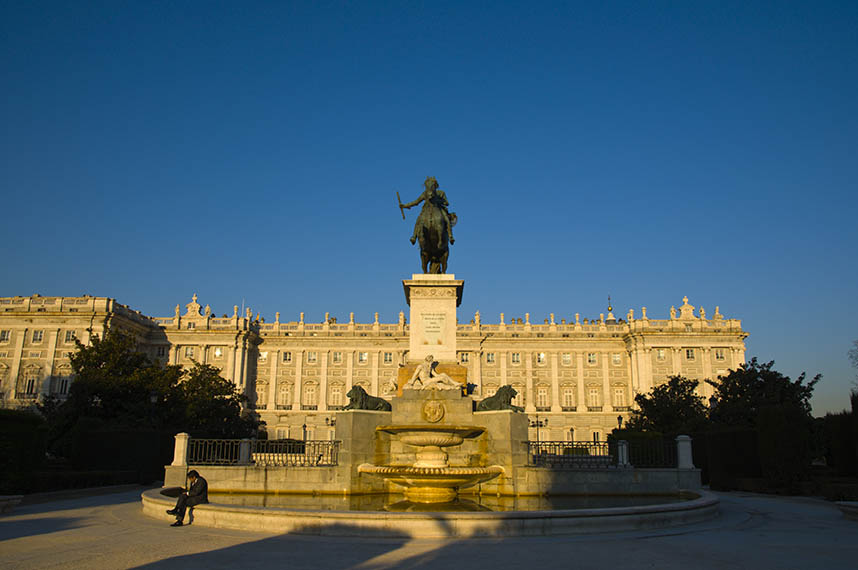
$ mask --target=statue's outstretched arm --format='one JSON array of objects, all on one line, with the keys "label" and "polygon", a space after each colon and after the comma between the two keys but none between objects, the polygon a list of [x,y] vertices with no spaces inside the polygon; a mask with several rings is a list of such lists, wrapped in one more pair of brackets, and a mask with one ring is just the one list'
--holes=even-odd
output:
[{"label": "statue's outstretched arm", "polygon": [[407,203],[402,205],[403,208],[410,208],[417,205],[425,199],[425,193],[424,191],[415,201]]}]

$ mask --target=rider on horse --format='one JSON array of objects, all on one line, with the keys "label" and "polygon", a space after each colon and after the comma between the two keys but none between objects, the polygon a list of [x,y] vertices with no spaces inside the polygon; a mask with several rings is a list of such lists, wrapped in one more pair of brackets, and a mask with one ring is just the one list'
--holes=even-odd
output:
[{"label": "rider on horse", "polygon": [[417,242],[419,229],[426,225],[426,220],[430,215],[430,211],[433,206],[440,210],[446,222],[450,245],[455,242],[452,231],[454,223],[451,219],[455,214],[450,214],[448,210],[449,203],[444,192],[438,189],[438,183],[435,177],[429,176],[424,183],[425,189],[418,199],[410,203],[401,205],[402,208],[410,208],[417,205],[422,201],[424,204],[415,224],[414,232],[410,240],[412,244]]}]

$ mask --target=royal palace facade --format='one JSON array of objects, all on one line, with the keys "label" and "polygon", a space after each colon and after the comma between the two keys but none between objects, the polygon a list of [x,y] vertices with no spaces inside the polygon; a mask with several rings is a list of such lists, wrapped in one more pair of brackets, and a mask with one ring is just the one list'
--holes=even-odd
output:
[{"label": "royal palace facade", "polygon": [[[102,336],[106,330],[120,330],[136,336],[141,350],[159,362],[189,366],[196,362],[214,365],[248,397],[250,404],[265,421],[271,438],[332,439],[337,412],[347,402],[346,393],[356,384],[371,394],[389,398],[399,368],[408,360],[409,327],[403,312],[396,323],[380,323],[377,315],[372,323],[355,323],[353,313],[345,324],[326,314],[321,322],[305,321],[303,312],[297,321],[282,322],[278,312],[273,323],[252,317],[251,309],[218,317],[194,299],[169,317],[148,317],[108,297],[48,297],[36,296],[0,298],[0,403],[5,407],[25,407],[50,394],[64,398],[73,379],[70,361],[76,338],[86,344],[93,334]],[[624,319],[616,319],[611,311],[594,319],[581,319],[579,315],[558,319],[552,313],[540,323],[532,322],[529,314],[514,319],[501,314],[498,323],[484,324],[478,311],[469,322],[456,324],[456,356],[459,364],[467,368],[468,381],[476,400],[492,395],[501,385],[512,385],[518,393],[515,403],[524,407],[531,420],[531,438],[543,440],[602,439],[629,413],[636,393],[644,393],[674,374],[701,380],[722,375],[744,363],[746,334],[739,319],[724,319],[717,307],[711,316],[689,304],[686,297],[677,311],[671,306],[668,319],[650,319],[644,307],[638,317],[630,310]],[[701,382],[701,394],[708,398],[712,388]]]}]

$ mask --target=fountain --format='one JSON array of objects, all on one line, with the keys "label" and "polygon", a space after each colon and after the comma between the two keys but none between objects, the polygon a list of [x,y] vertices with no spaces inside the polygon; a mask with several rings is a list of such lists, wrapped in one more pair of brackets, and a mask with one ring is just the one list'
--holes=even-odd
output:
[{"label": "fountain", "polygon": [[459,446],[465,439],[475,437],[485,432],[485,428],[476,426],[393,425],[377,427],[378,431],[398,435],[401,442],[418,448],[415,461],[412,466],[402,465],[379,466],[371,464],[361,464],[357,472],[380,476],[389,481],[406,487],[404,494],[408,500],[418,503],[441,503],[455,501],[458,489],[466,488],[493,479],[504,472],[504,468],[498,465],[484,466],[467,466],[453,467],[448,464],[448,454],[443,451],[444,447]]},{"label": "fountain", "polygon": [[[463,283],[452,275],[416,275],[403,282],[410,313],[408,360],[384,389],[390,401],[368,395],[358,384],[349,391],[350,402],[345,411],[338,412],[335,423],[335,459],[322,468],[315,459],[295,466],[284,451],[269,462],[251,449],[251,440],[243,440],[236,463],[229,465],[191,464],[208,479],[212,504],[196,507],[196,522],[201,524],[228,528],[314,534],[441,537],[552,535],[664,526],[705,520],[717,515],[718,499],[700,491],[700,474],[691,463],[690,438],[682,439],[678,469],[634,469],[621,459],[584,471],[551,468],[529,456],[527,415],[511,403],[516,391],[505,385],[494,395],[476,403],[467,392],[467,368],[456,362],[456,309],[461,299]],[[182,486],[188,469],[188,434],[177,434],[174,464],[166,467],[165,487]],[[160,517],[174,502],[154,490],[142,494],[145,513]],[[598,495],[611,495],[608,502],[592,502]]]}]

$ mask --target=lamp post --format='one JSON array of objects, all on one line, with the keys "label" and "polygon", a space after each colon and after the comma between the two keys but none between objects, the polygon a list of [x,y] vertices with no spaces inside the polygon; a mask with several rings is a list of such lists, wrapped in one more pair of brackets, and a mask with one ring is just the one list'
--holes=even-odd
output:
[{"label": "lamp post", "polygon": [[307,438],[307,426],[305,422],[302,426],[303,434],[303,440],[306,444]]},{"label": "lamp post", "polygon": [[618,427],[619,430],[622,430],[623,419],[624,419],[622,415],[618,415],[617,417]]},{"label": "lamp post", "polygon": [[539,447],[540,439],[539,429],[546,426],[548,421],[547,419],[540,420],[538,414],[535,416],[535,420],[531,420],[530,427],[537,429],[536,430],[536,439],[537,447]]}]

